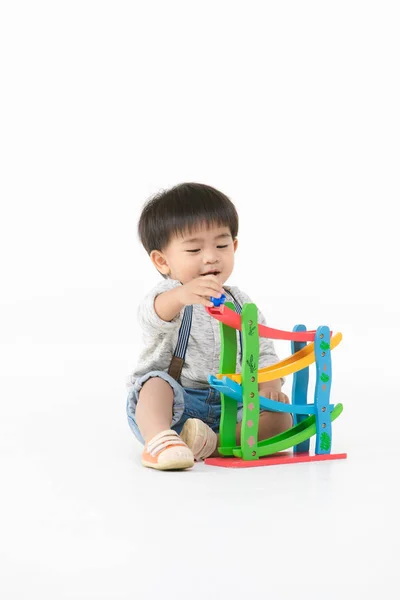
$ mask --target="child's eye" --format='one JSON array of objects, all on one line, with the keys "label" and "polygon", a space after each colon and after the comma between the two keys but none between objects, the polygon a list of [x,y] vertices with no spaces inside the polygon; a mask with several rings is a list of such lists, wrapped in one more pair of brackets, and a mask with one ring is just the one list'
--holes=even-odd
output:
[{"label": "child's eye", "polygon": [[[192,253],[196,253],[200,252],[200,249],[192,249],[190,250],[186,250],[186,252]],[[227,245],[223,245],[217,246],[217,249],[221,249],[226,248],[228,247],[228,243]]]}]

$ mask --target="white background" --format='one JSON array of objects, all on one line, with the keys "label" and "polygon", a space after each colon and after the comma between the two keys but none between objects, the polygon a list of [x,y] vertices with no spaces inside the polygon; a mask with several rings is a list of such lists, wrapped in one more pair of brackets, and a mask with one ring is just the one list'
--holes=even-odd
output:
[{"label": "white background", "polygon": [[[399,400],[397,338],[399,334],[398,219],[400,146],[399,19],[398,2],[328,2],[10,2],[0,2],[0,250],[1,254],[0,305],[0,595],[6,599],[47,598],[67,599],[186,598],[242,598],[246,594],[277,598],[339,598],[373,598],[384,589],[385,598],[397,598],[395,572],[399,550],[397,409]],[[310,330],[324,323],[345,336],[333,355],[332,400],[344,403],[344,413],[334,425],[334,451],[348,451],[349,460],[332,463],[228,471],[199,465],[189,473],[159,474],[140,467],[140,448],[129,430],[125,415],[126,383],[141,347],[135,312],[140,297],[160,280],[137,239],[136,226],[143,202],[156,191],[184,181],[199,181],[219,188],[234,201],[240,216],[239,247],[231,284],[240,285],[260,307],[272,327],[287,329],[304,322]],[[289,343],[277,343],[282,358],[290,353]]]}]

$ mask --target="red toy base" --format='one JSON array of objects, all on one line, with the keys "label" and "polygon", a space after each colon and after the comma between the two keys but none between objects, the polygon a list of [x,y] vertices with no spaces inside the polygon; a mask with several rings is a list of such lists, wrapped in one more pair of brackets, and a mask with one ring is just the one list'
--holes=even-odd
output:
[{"label": "red toy base", "polygon": [[348,458],[346,453],[332,454],[311,455],[308,453],[304,453],[294,454],[290,452],[282,452],[280,453],[264,457],[257,460],[246,461],[240,458],[232,457],[209,458],[204,461],[207,465],[231,468],[245,468],[258,467],[282,464],[323,461]]}]

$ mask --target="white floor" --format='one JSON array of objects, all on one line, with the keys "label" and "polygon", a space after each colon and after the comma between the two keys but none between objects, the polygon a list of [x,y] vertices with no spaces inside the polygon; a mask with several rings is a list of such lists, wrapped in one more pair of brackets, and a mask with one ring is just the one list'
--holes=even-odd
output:
[{"label": "white floor", "polygon": [[[174,2],[0,2],[0,206],[0,600],[400,600],[399,387],[399,197],[400,79],[399,2]],[[348,451],[347,461],[229,470],[201,465],[185,473],[159,473],[140,467],[140,449],[126,424],[124,379],[136,364],[135,347],[140,335],[136,317],[137,302],[160,280],[136,237],[136,227],[143,202],[152,194],[186,180],[214,185],[233,199],[240,215],[239,246],[232,283],[251,295],[272,327],[290,329],[298,322],[313,328],[326,323],[344,336],[334,356],[332,402],[344,402],[344,411],[333,427],[333,452]],[[279,348],[281,359],[289,355],[288,343]]]},{"label": "white floor", "polygon": [[[140,467],[140,447],[132,437],[125,419],[122,391],[110,388],[110,380],[116,380],[101,358],[82,361],[82,355],[93,356],[93,348],[66,348],[58,372],[55,366],[61,356],[60,349],[32,347],[32,371],[0,378],[1,394],[0,445],[1,479],[0,514],[0,542],[1,562],[0,597],[6,600],[36,598],[43,600],[160,598],[169,599],[242,599],[246,597],[311,599],[372,598],[398,599],[399,525],[399,451],[394,442],[384,451],[379,440],[373,449],[350,422],[351,409],[334,424],[335,451],[348,451],[349,457],[344,461],[234,470],[198,465],[191,471],[180,473],[159,473]],[[50,378],[34,367],[38,360],[54,374]],[[110,349],[107,364],[113,364]]]}]

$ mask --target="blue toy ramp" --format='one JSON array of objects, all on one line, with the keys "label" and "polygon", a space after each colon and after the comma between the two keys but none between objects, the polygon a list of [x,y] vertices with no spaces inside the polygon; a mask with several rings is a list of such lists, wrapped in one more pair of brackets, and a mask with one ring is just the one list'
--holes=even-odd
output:
[{"label": "blue toy ramp", "polygon": [[[271,411],[278,412],[284,412],[292,414],[311,415],[316,414],[316,408],[315,404],[299,404],[295,405],[289,404],[285,404],[260,396],[260,408]],[[211,374],[208,378],[210,385],[221,393],[233,399],[239,403],[243,403],[242,386],[224,375],[222,381]],[[330,404],[328,407],[330,412],[334,410],[334,405]]]}]

